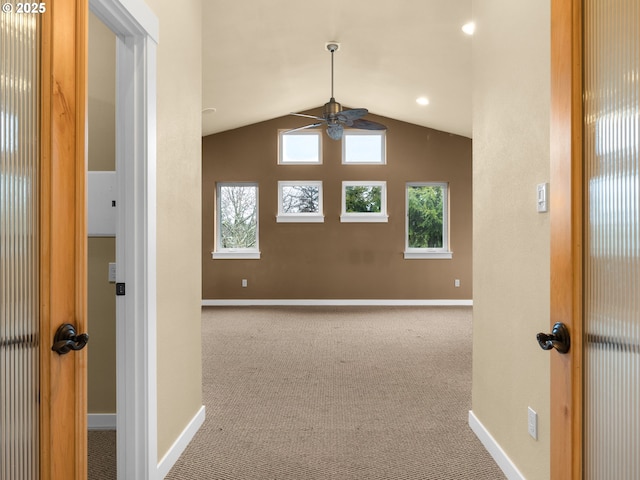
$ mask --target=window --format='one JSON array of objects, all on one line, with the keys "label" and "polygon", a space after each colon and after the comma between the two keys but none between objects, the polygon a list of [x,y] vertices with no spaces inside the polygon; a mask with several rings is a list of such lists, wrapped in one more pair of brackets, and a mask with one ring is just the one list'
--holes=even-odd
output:
[{"label": "window", "polygon": [[361,182],[349,181],[342,182],[342,207],[341,222],[388,222],[388,217],[386,210],[386,182],[382,181],[365,181]]},{"label": "window", "polygon": [[258,247],[258,185],[254,183],[218,183],[216,193],[216,247],[211,258],[260,258],[260,253]]},{"label": "window", "polygon": [[304,130],[288,133],[284,130],[279,132],[279,155],[278,164],[322,164],[321,145],[321,136],[322,132],[319,130],[309,131],[311,130]]},{"label": "window", "polygon": [[324,222],[323,210],[322,181],[278,181],[278,211],[277,222]]},{"label": "window", "polygon": [[416,258],[439,258],[448,259],[452,258],[452,253],[449,248],[448,231],[448,183],[408,183],[406,190],[406,205],[407,211],[405,259]]},{"label": "window", "polygon": [[352,130],[345,130],[343,134],[342,149],[343,164],[386,164],[385,131],[378,131],[358,130],[354,129]]}]

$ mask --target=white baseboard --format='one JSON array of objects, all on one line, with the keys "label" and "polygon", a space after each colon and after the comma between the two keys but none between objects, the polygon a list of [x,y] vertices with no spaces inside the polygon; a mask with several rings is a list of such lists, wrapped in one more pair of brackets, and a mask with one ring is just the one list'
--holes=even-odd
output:
[{"label": "white baseboard", "polygon": [[285,299],[202,299],[202,306],[472,306],[474,302],[470,299],[430,299],[428,300],[404,299],[399,300],[391,299]]},{"label": "white baseboard", "polygon": [[157,478],[164,479],[191,441],[204,422],[205,418],[205,406],[202,406],[186,427],[168,451],[158,463],[158,474]]},{"label": "white baseboard", "polygon": [[111,414],[88,414],[87,421],[88,430],[116,430],[117,418],[115,413]]},{"label": "white baseboard", "polygon": [[469,425],[472,430],[509,480],[526,480],[525,478],[509,458],[504,451],[484,426],[475,415],[473,411],[469,411]]}]

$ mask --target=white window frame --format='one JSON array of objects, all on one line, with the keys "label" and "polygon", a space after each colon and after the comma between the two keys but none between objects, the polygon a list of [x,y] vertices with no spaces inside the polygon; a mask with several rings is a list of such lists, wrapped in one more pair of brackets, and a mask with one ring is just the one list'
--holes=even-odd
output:
[{"label": "white window frame", "polygon": [[[449,195],[449,184],[446,182],[407,182],[405,189],[405,244],[404,259],[452,259],[453,253],[450,249],[449,238],[449,213],[450,209],[449,204],[450,200]],[[440,187],[444,189],[443,194],[443,248],[421,248],[409,247],[409,188],[414,187],[421,187],[419,186]]]},{"label": "white window frame", "polygon": [[[288,130],[278,130],[278,165],[318,165],[322,164],[322,130],[301,130],[293,132],[289,132]],[[284,157],[285,152],[284,143],[285,136],[314,136],[317,140],[317,159],[309,161],[286,161]]]},{"label": "white window frame", "polygon": [[[215,222],[215,249],[212,253],[212,259],[260,259],[261,254],[259,248],[259,187],[257,182],[216,182],[216,199]],[[220,224],[221,218],[220,211],[220,206],[221,198],[220,191],[222,187],[234,187],[232,186],[255,187],[256,193],[256,246],[251,248],[221,248],[221,229]]]},{"label": "white window frame", "polygon": [[[300,223],[320,223],[324,222],[323,205],[323,185],[322,181],[311,181],[306,180],[302,181],[278,181],[278,214],[275,220],[279,223],[291,223],[295,222]],[[318,188],[318,212],[313,212],[289,213],[283,211],[283,188],[289,186],[313,186]]]},{"label": "white window frame", "polygon": [[[342,164],[347,165],[386,165],[386,130],[372,130],[350,129],[346,129],[343,131],[342,146]],[[380,138],[381,143],[380,160],[358,161],[349,160],[347,157],[347,145],[349,137],[355,137],[357,136],[381,137]]]},{"label": "white window frame", "polygon": [[[384,223],[388,222],[387,205],[387,198],[386,181],[342,181],[342,187],[341,214],[340,218],[341,222],[346,223],[366,222],[373,223]],[[346,207],[346,188],[352,186],[368,186],[381,187],[381,212],[347,212]]]}]

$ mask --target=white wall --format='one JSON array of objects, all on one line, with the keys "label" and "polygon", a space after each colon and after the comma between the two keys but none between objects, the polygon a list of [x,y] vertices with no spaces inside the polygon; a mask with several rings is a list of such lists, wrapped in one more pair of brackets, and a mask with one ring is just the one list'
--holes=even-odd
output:
[{"label": "white wall", "polygon": [[[549,181],[550,53],[550,2],[525,0],[473,0],[473,15],[478,26],[473,41],[473,175],[474,195],[473,274],[474,294],[473,379],[472,408],[474,414],[521,473],[529,480],[547,479],[549,475],[549,354],[540,349],[535,338],[536,332],[549,330],[549,214],[536,212],[536,184]],[[529,436],[527,430],[527,406],[536,410],[539,416],[537,441]]]}]

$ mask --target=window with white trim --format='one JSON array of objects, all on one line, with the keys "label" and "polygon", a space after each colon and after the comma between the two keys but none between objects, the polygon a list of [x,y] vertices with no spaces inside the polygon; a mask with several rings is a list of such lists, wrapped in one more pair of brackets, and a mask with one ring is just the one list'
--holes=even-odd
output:
[{"label": "window with white trim", "polygon": [[386,182],[382,181],[344,181],[342,184],[342,205],[341,222],[387,222],[388,218],[386,206]]},{"label": "window with white trim", "polygon": [[303,130],[292,132],[288,132],[285,130],[280,130],[278,140],[278,163],[283,165],[306,164],[322,164],[322,132],[319,130]]},{"label": "window with white trim", "polygon": [[385,131],[347,129],[343,131],[342,146],[342,164],[386,164],[386,138]]},{"label": "window with white trim", "polygon": [[423,183],[406,183],[406,237],[404,259],[423,258],[434,258],[449,259],[453,257],[449,246],[448,217],[449,205],[448,184],[443,182],[427,182]]},{"label": "window with white trim", "polygon": [[255,259],[260,258],[258,235],[258,184],[245,182],[233,183],[227,183],[219,182],[216,188],[216,241],[215,250],[212,254],[212,258],[247,259]]},{"label": "window with white trim", "polygon": [[278,181],[278,209],[277,222],[324,222],[323,209],[322,181]]}]

